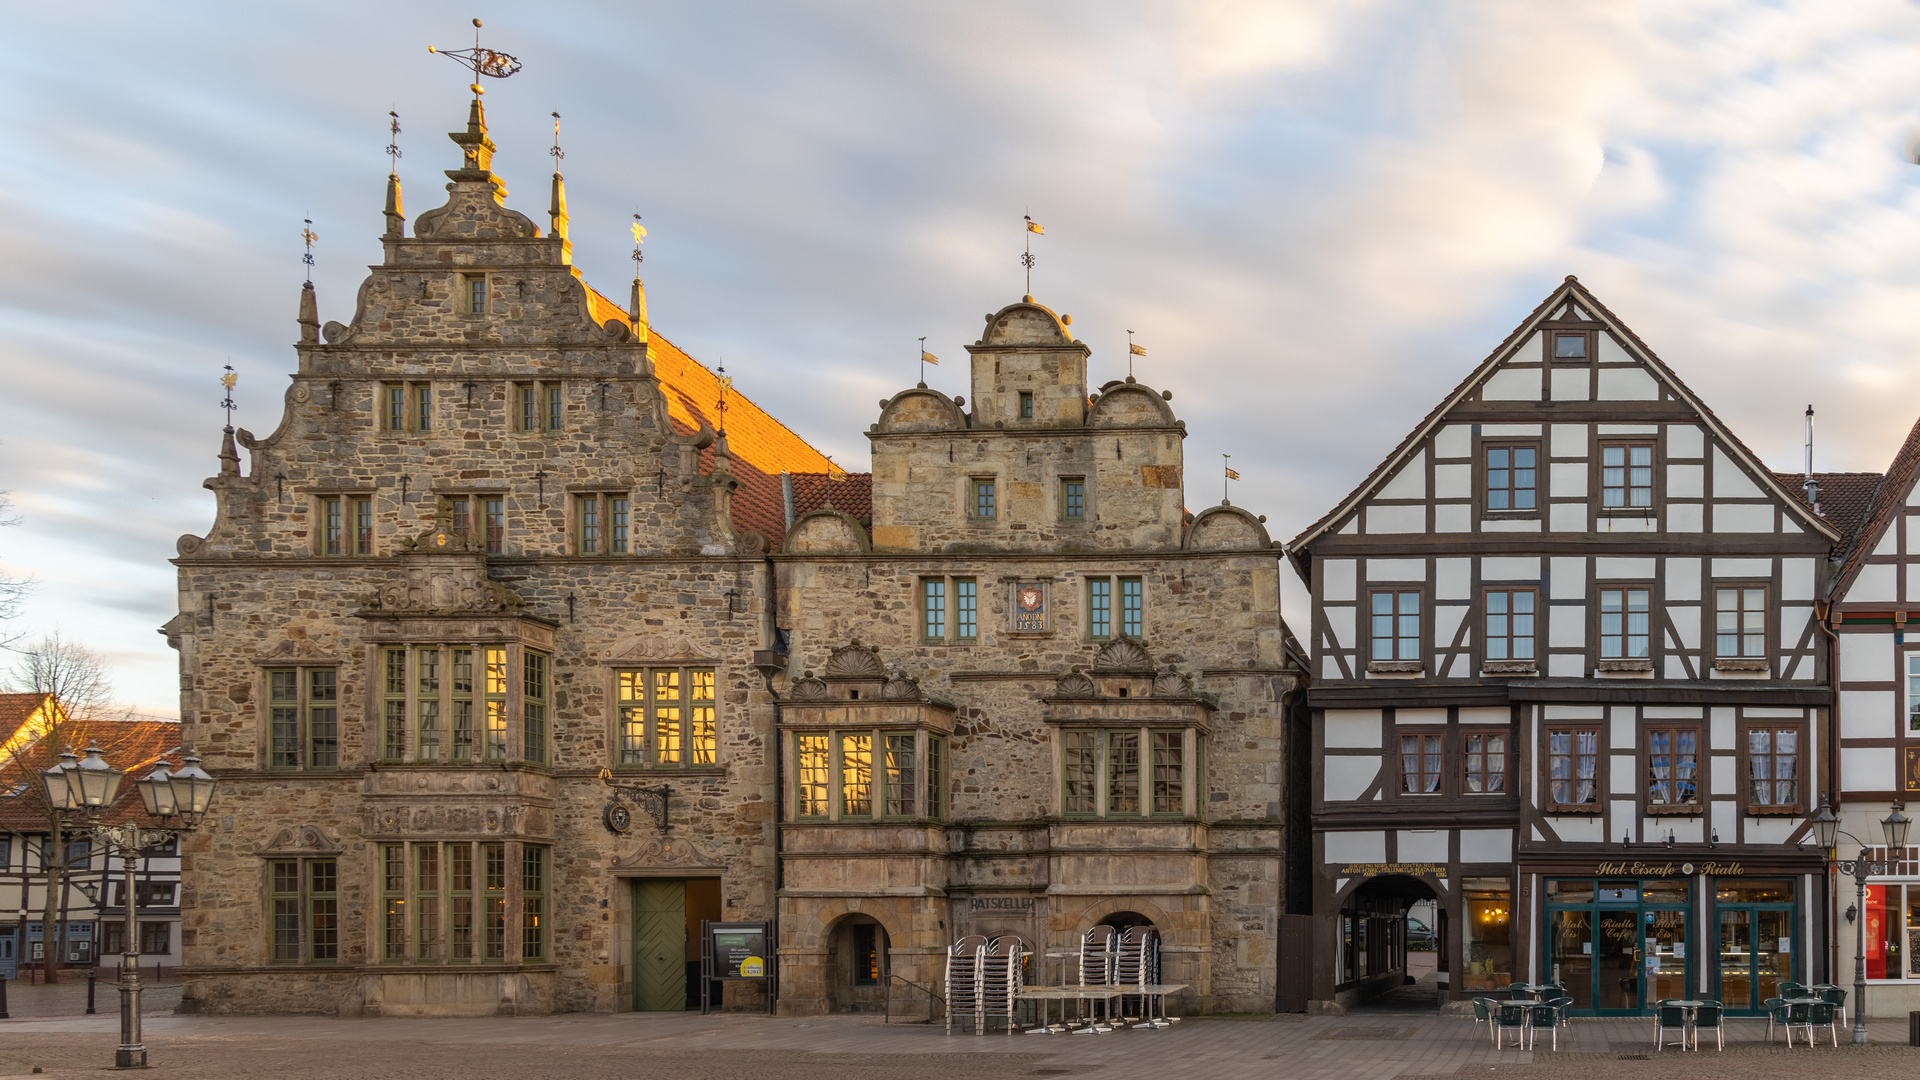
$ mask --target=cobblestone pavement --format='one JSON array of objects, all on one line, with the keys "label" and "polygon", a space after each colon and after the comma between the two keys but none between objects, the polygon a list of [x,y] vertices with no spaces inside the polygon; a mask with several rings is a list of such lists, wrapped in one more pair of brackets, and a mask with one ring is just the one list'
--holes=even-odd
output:
[{"label": "cobblestone pavement", "polygon": [[[1783,1072],[1847,1070],[1849,1080],[1909,1080],[1920,1067],[1920,1050],[1906,1047],[1904,1021],[1874,1021],[1869,1028],[1878,1045],[1829,1047],[1767,1045],[1764,1022],[1731,1021],[1726,1052],[1655,1051],[1651,1020],[1583,1020],[1563,1031],[1559,1050],[1494,1049],[1484,1028],[1465,1019],[1379,1013],[1335,1018],[1263,1017],[1189,1019],[1168,1030],[1125,1030],[1103,1035],[945,1035],[937,1025],[884,1025],[876,1017],[772,1018],[750,1015],[639,1014],[460,1020],[341,1020],[313,1017],[155,1017],[146,1022],[147,1045],[156,1076],[368,1080],[537,1080],[548,1078],[683,1080],[934,1080],[1066,1076],[1096,1080],[1160,1080],[1198,1076],[1207,1080],[1424,1080],[1429,1077],[1547,1080],[1767,1077]],[[94,1075],[112,1060],[117,1020],[101,1017],[0,1020],[0,1076],[28,1075],[36,1064],[50,1077]]]}]

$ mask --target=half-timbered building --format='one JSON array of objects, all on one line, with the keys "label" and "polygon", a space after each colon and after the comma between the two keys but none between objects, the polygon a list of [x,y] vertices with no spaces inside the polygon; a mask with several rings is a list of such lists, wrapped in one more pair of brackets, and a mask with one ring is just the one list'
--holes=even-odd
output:
[{"label": "half-timbered building", "polygon": [[1442,986],[1457,1000],[1520,982],[1560,984],[1582,1013],[1637,1014],[1659,998],[1714,996],[1738,1013],[1755,1011],[1780,980],[1824,973],[1825,867],[1813,845],[1797,846],[1822,788],[1830,690],[1814,606],[1839,529],[1775,476],[1651,349],[1571,276],[1411,432],[1353,493],[1289,545],[1290,558],[1312,589],[1313,861],[1312,999],[1321,1008],[1358,1003],[1403,979],[1406,906],[1436,900]]}]

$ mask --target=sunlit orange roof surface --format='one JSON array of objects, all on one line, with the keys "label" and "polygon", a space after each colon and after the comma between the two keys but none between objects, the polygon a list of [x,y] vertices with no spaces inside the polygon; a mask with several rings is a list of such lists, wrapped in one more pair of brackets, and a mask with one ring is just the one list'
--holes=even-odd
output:
[{"label": "sunlit orange roof surface", "polygon": [[[159,824],[147,816],[134,782],[149,774],[164,755],[171,769],[180,767],[181,724],[176,721],[104,720],[66,723],[61,737],[85,745],[98,745],[106,761],[127,773],[113,807],[103,817],[107,823],[135,822],[149,826]],[[18,755],[0,762],[0,830],[31,832],[48,830],[46,809],[31,787],[41,782],[39,771],[57,764],[60,748],[43,739]]]}]

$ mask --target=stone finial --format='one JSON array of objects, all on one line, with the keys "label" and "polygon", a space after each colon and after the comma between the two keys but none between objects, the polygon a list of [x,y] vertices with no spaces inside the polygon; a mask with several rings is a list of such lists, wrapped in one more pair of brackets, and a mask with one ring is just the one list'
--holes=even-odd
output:
[{"label": "stone finial", "polygon": [[317,315],[317,300],[312,281],[307,281],[303,286],[300,301],[298,322],[301,329],[300,338],[301,343],[317,343],[319,339],[319,321]]},{"label": "stone finial", "polygon": [[642,342],[647,341],[648,319],[644,286],[641,278],[637,276],[632,281],[628,311],[636,339]]},{"label": "stone finial", "polygon": [[235,441],[234,429],[230,426],[223,429],[221,448],[219,453],[220,469],[219,475],[223,477],[236,477],[240,475],[239,458]]},{"label": "stone finial", "polygon": [[396,174],[390,173],[387,184],[385,206],[386,231],[383,239],[398,239],[403,237],[405,219],[403,210],[401,186]]},{"label": "stone finial", "polygon": [[565,240],[568,236],[568,216],[563,176],[557,169],[552,175],[549,215],[550,219],[550,236]]}]

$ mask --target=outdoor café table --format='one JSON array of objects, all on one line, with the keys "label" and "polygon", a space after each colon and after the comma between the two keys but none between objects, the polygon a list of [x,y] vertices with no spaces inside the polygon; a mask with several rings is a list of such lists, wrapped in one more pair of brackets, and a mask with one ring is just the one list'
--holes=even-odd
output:
[{"label": "outdoor caf\u00e9 table", "polygon": [[1134,988],[1135,992],[1145,996],[1148,1001],[1145,1018],[1139,1026],[1147,1026],[1157,1028],[1166,1028],[1179,1019],[1166,1016],[1164,1006],[1164,996],[1187,989],[1188,984],[1144,984]]},{"label": "outdoor caf\u00e9 table", "polygon": [[[1083,1003],[1092,999],[1103,1002],[1103,1020],[1111,1011],[1111,1002],[1127,993],[1125,988],[1114,986],[1062,986],[1048,987],[1037,986],[1021,989],[1018,999],[1039,1002],[1042,1025],[1028,1030],[1027,1034],[1051,1034],[1069,1031],[1065,1014],[1065,1002],[1070,1000]],[[1105,1033],[1113,1029],[1109,1024],[1088,1021],[1087,1026],[1074,1033]],[[1055,1026],[1048,1023],[1051,1001],[1061,1001],[1061,1023]]]}]

